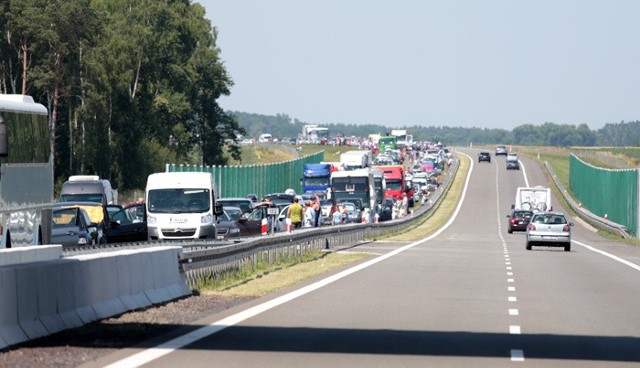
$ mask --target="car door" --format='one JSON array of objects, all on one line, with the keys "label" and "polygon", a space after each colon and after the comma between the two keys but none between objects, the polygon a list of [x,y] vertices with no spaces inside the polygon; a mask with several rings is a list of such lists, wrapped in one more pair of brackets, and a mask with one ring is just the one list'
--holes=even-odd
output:
[{"label": "car door", "polygon": [[145,208],[145,204],[134,204],[123,209],[113,214],[110,219],[110,223],[107,229],[107,238],[109,243],[132,242],[146,241],[148,239],[147,220]]},{"label": "car door", "polygon": [[79,208],[74,207],[55,210],[52,213],[52,219],[51,244],[58,244],[70,246],[78,245],[80,233],[80,228],[78,215]]},{"label": "car door", "polygon": [[246,236],[261,235],[262,231],[262,222],[263,210],[262,206],[254,209],[250,212],[245,212],[239,219],[235,221],[237,226],[240,230],[241,236]]}]

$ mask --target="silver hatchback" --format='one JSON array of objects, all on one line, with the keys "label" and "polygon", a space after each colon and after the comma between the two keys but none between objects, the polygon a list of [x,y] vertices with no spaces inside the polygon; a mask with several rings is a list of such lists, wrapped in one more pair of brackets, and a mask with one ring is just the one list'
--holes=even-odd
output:
[{"label": "silver hatchback", "polygon": [[531,250],[533,246],[554,246],[563,247],[566,252],[571,251],[571,227],[575,224],[568,222],[564,214],[557,212],[545,212],[543,213],[534,213],[528,226],[526,232],[526,249]]}]

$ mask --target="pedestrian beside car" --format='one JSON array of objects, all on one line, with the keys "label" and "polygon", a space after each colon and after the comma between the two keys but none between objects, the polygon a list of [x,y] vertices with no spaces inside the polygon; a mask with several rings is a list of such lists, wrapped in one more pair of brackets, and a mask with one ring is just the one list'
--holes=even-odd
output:
[{"label": "pedestrian beside car", "polygon": [[341,207],[337,207],[336,205],[336,210],[332,213],[331,218],[332,224],[334,225],[338,225],[343,223],[343,208]]},{"label": "pedestrian beside car", "polygon": [[291,220],[291,224],[293,229],[298,229],[302,227],[303,213],[303,207],[299,203],[299,199],[295,196],[293,204],[289,206],[287,213],[287,217]]},{"label": "pedestrian beside car", "polygon": [[309,227],[313,227],[314,225],[315,217],[315,213],[310,201],[308,201],[305,206],[303,219],[304,221],[303,227],[307,228]]},{"label": "pedestrian beside car", "polygon": [[321,209],[319,196],[316,195],[313,199],[312,201],[312,205],[314,210],[314,227],[319,227],[319,220],[321,212]]}]

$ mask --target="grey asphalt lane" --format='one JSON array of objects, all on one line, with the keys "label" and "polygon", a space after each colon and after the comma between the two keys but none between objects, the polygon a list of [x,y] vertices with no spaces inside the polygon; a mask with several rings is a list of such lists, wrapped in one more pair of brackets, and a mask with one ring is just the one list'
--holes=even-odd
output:
[{"label": "grey asphalt lane", "polygon": [[[366,243],[354,249],[379,254],[376,258],[283,295],[265,297],[241,310],[209,317],[199,332],[155,348],[133,351],[128,360],[113,361],[114,366],[191,367],[501,367],[523,366],[540,367],[639,366],[640,359],[640,271],[578,245],[569,252],[547,248],[524,249],[524,234],[506,234],[506,219],[518,185],[549,185],[544,172],[532,159],[520,158],[527,173],[526,181],[523,171],[506,171],[503,157],[488,163],[473,163],[464,200],[449,226],[435,235],[413,243],[390,242]],[[604,246],[622,256],[639,257],[637,249],[607,240],[577,222],[573,237],[598,247]],[[465,149],[474,161],[478,152]],[[554,209],[562,209],[555,198]]]}]

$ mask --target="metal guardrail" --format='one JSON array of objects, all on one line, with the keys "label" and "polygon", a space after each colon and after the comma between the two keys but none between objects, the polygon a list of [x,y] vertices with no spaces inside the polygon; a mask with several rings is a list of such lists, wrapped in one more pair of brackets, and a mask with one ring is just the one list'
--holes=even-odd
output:
[{"label": "metal guardrail", "polygon": [[291,233],[281,233],[244,239],[240,241],[215,241],[195,240],[173,241],[154,241],[135,243],[125,243],[70,247],[63,248],[64,257],[75,255],[131,249],[152,247],[162,245],[179,245],[184,249],[177,259],[189,286],[193,288],[205,280],[222,277],[245,266],[265,261],[270,264],[282,258],[298,256],[310,251],[336,248],[340,246],[350,245],[380,236],[387,233],[401,230],[421,222],[439,206],[442,197],[449,188],[459,168],[459,160],[455,159],[450,167],[443,173],[444,179],[438,190],[430,195],[426,203],[405,217],[378,223],[332,225],[313,228],[296,230]]},{"label": "metal guardrail", "polygon": [[260,261],[265,261],[271,263],[281,258],[298,256],[310,251],[335,248],[341,246],[358,243],[390,232],[397,231],[422,221],[438,206],[444,194],[448,190],[459,167],[459,160],[454,160],[452,164],[444,174],[445,178],[437,191],[430,196],[427,202],[411,214],[404,217],[388,221],[377,223],[333,225],[316,228],[295,230],[291,233],[281,233],[249,239],[240,243],[213,247],[206,244],[185,244],[183,253],[179,257],[179,261],[188,283],[191,288],[208,279],[215,279],[248,265],[255,265]]},{"label": "metal guardrail", "polygon": [[624,225],[619,224],[612,222],[607,219],[598,216],[576,203],[574,199],[568,193],[561,182],[557,178],[550,164],[545,160],[545,167],[550,175],[554,183],[571,208],[583,219],[593,226],[603,230],[618,234],[624,238],[631,238],[631,236]]}]

